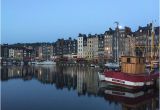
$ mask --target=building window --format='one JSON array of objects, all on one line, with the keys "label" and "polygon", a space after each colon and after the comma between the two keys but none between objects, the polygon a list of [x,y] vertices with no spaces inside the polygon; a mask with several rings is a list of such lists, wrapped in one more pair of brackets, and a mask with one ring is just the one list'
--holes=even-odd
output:
[{"label": "building window", "polygon": [[127,58],[127,63],[130,63],[130,58]]}]

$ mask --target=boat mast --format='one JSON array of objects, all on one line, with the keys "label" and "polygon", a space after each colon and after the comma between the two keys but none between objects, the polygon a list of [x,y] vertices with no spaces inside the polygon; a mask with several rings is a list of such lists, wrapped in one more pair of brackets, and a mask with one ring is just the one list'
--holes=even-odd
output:
[{"label": "boat mast", "polygon": [[154,26],[152,21],[152,25],[151,38],[152,36],[151,41],[151,60],[155,59],[154,58],[154,34],[155,36],[154,30]]},{"label": "boat mast", "polygon": [[152,20],[152,25],[151,38],[152,36],[151,41],[151,72],[153,69],[153,64],[152,60],[154,60],[155,53],[154,50],[154,43],[155,35],[153,22]]},{"label": "boat mast", "polygon": [[148,24],[147,26],[146,39],[146,62],[150,61],[149,60],[149,36],[150,26]]},{"label": "boat mast", "polygon": [[119,63],[119,38],[118,34],[119,30],[119,22],[116,21],[115,24],[117,25],[116,30],[117,28],[116,35],[116,43],[117,49],[116,62]]}]

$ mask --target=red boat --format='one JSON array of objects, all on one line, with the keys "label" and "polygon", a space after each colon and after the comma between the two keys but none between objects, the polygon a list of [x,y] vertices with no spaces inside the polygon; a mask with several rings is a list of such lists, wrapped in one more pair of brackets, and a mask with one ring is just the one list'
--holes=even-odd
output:
[{"label": "red boat", "polygon": [[105,81],[107,82],[111,85],[121,86],[127,88],[132,89],[136,89],[141,88],[145,86],[147,87],[151,87],[153,86],[155,81],[159,78],[159,71],[145,72],[145,68],[144,61],[142,57],[129,57],[123,56],[122,59],[122,66],[121,71],[111,71],[105,70],[103,74],[99,74],[99,78],[101,81]]}]

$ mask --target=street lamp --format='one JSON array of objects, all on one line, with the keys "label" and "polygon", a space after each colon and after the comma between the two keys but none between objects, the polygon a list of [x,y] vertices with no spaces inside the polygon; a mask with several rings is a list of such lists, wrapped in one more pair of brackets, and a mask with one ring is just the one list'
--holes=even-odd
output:
[{"label": "street lamp", "polygon": [[106,50],[108,51],[109,49],[107,46]]}]

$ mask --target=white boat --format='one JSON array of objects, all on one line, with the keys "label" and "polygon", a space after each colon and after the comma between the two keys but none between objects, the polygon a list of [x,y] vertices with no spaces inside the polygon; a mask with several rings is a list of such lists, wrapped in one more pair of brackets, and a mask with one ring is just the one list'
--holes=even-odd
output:
[{"label": "white boat", "polygon": [[56,65],[56,62],[47,60],[48,61],[36,62],[37,65]]},{"label": "white boat", "polygon": [[100,66],[93,64],[91,64],[90,67],[100,68],[98,67]]},{"label": "white boat", "polygon": [[105,66],[106,67],[111,69],[115,69],[120,68],[120,67],[119,63],[114,63],[108,62],[110,63],[106,63]]},{"label": "white boat", "polygon": [[95,64],[91,64],[90,67],[95,67]]}]

